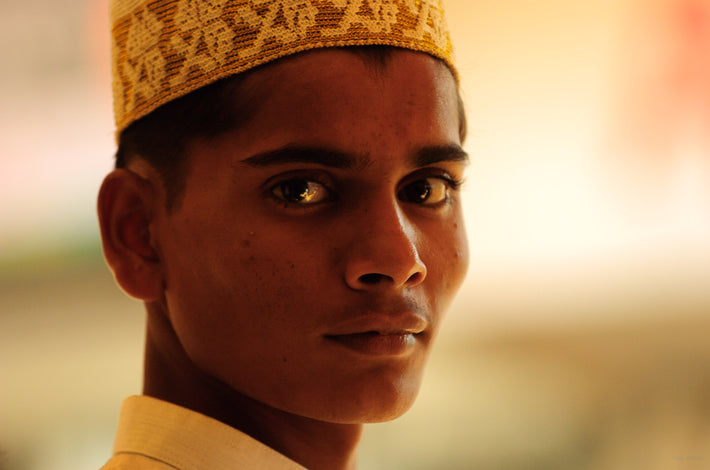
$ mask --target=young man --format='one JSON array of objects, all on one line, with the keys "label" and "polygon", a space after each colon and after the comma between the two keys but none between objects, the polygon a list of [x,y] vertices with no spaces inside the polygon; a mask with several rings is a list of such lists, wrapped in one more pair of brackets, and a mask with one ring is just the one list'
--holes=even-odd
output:
[{"label": "young man", "polygon": [[166,469],[269,468],[351,469],[363,423],[391,420],[408,410],[417,393],[424,365],[444,313],[465,276],[468,254],[458,191],[468,158],[461,147],[465,126],[439,1],[369,0],[151,0],[114,0],[112,8],[115,106],[119,140],[116,169],[107,176],[99,193],[98,209],[105,257],[122,289],[147,305],[144,395],[127,399],[122,409],[113,457],[104,469]]}]

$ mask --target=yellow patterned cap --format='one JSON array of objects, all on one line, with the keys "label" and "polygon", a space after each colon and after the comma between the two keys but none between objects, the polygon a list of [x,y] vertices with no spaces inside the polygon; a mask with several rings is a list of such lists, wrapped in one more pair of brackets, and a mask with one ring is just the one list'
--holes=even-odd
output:
[{"label": "yellow patterned cap", "polygon": [[310,49],[341,46],[390,45],[428,53],[444,60],[454,72],[450,38],[443,16],[442,0],[111,0],[113,93],[117,135],[131,123],[166,103],[213,82],[285,56]]}]

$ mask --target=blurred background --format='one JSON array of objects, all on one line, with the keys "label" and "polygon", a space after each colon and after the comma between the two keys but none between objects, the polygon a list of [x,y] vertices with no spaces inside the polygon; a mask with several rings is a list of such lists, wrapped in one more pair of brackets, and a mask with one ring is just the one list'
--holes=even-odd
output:
[{"label": "blurred background", "polygon": [[[468,150],[473,160],[466,187],[467,218],[472,254],[469,276],[441,334],[418,403],[402,420],[368,427],[361,450],[360,469],[665,469],[710,468],[710,83],[710,0],[446,0],[469,118]],[[140,392],[143,331],[143,306],[120,293],[102,261],[94,210],[95,195],[104,174],[111,168],[114,149],[108,53],[107,0],[0,0],[0,470],[97,470],[109,457],[121,399]]]}]

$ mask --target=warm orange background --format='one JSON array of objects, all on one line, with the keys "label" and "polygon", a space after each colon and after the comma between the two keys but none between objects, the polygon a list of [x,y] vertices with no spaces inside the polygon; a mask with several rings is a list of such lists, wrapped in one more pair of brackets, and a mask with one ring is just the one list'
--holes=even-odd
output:
[{"label": "warm orange background", "polygon": [[[470,122],[467,148],[473,158],[466,191],[472,262],[469,277],[443,331],[417,406],[402,420],[368,428],[361,450],[361,468],[590,469],[700,469],[710,465],[710,164],[710,0],[446,0]],[[97,469],[108,457],[121,398],[140,390],[143,307],[119,293],[100,259],[94,212],[94,196],[114,152],[109,82],[107,4],[103,1],[7,0],[0,2],[0,432],[0,469],[27,470]]]}]

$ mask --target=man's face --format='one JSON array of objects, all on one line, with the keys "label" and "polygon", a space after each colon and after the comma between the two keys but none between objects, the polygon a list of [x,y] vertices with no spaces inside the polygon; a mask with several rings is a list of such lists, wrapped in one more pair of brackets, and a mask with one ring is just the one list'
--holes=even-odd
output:
[{"label": "man's face", "polygon": [[235,390],[271,407],[319,420],[346,423],[373,422],[391,419],[405,412],[416,396],[426,358],[444,313],[465,276],[468,254],[457,183],[463,177],[465,158],[460,145],[455,81],[445,66],[425,54],[396,50],[382,71],[349,51],[325,50],[295,56],[250,75],[245,86],[258,106],[256,113],[246,125],[209,142],[198,142],[189,149],[190,167],[182,202],[174,211],[159,215],[156,241],[164,261],[165,301],[174,329],[187,354],[200,369]]}]

